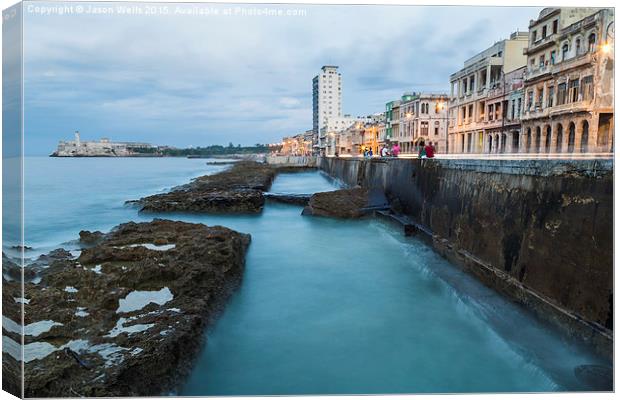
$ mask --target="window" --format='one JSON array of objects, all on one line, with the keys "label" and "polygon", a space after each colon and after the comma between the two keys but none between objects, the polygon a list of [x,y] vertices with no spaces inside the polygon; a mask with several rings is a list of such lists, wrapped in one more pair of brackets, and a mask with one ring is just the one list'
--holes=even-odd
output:
[{"label": "window", "polygon": [[593,52],[595,49],[596,35],[593,33],[589,35],[588,40],[588,50],[589,52]]},{"label": "window", "polygon": [[536,40],[537,35],[537,31],[535,29],[533,32],[532,30],[532,35],[531,40],[533,44]]},{"label": "window", "polygon": [[591,74],[590,76],[584,77],[581,82],[581,97],[583,101],[588,101],[593,99],[594,90],[593,89],[593,77]]},{"label": "window", "polygon": [[551,65],[554,65],[555,64],[555,60],[556,52],[554,49],[552,52],[551,50],[550,57]]},{"label": "window", "polygon": [[516,103],[514,99],[511,102],[511,119],[515,119],[515,103]]},{"label": "window", "polygon": [[521,115],[522,100],[523,99],[519,98],[517,100],[517,116],[520,117]]},{"label": "window", "polygon": [[563,137],[563,126],[560,124],[559,123],[556,127],[557,134],[556,135],[556,152],[558,152],[558,153],[562,151]]},{"label": "window", "polygon": [[542,39],[546,38],[547,34],[547,26],[544,26],[542,29]]},{"label": "window", "polygon": [[547,89],[548,96],[547,107],[553,107],[554,93],[554,86],[549,86]]},{"label": "window", "polygon": [[532,108],[533,102],[533,91],[528,91],[527,96],[528,96],[527,99],[526,107],[528,111]]},{"label": "window", "polygon": [[575,43],[575,56],[580,55],[581,51],[581,39],[578,38]]},{"label": "window", "polygon": [[569,80],[568,95],[568,101],[571,102],[576,102],[578,101],[579,89],[579,79]]},{"label": "window", "polygon": [[492,119],[493,121],[493,105],[488,105],[488,115],[487,120],[491,121]]},{"label": "window", "polygon": [[539,57],[539,67],[540,69],[544,68],[545,60],[545,56],[544,54]]},{"label": "window", "polygon": [[439,133],[439,128],[435,127],[434,129],[434,133],[436,137]]},{"label": "window", "polygon": [[557,105],[561,105],[566,103],[566,83],[560,83],[559,85],[558,83],[557,100]]},{"label": "window", "polygon": [[572,121],[569,126],[568,145],[568,152],[571,153],[574,151],[575,141],[575,125]]},{"label": "window", "polygon": [[557,19],[553,21],[552,30],[553,34],[556,34],[558,31],[558,21]]},{"label": "window", "polygon": [[569,47],[568,44],[564,44],[562,47],[562,60],[566,60],[568,56]]},{"label": "window", "polygon": [[423,136],[427,136],[428,134],[428,121],[422,121],[421,124],[421,135]]},{"label": "window", "polygon": [[589,126],[588,122],[584,120],[582,124],[581,148],[580,149],[582,153],[586,153],[588,150],[589,130]]}]

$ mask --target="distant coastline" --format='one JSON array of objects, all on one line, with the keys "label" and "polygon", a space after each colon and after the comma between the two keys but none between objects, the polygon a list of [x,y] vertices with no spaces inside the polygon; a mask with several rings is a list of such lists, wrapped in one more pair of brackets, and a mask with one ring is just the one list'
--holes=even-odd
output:
[{"label": "distant coastline", "polygon": [[179,148],[168,146],[157,146],[141,142],[113,142],[106,138],[102,138],[98,141],[82,141],[79,132],[75,132],[75,140],[69,141],[60,141],[57,148],[49,157],[104,157],[108,158],[125,157],[177,157],[200,158],[216,158],[220,157],[235,158],[247,158],[247,156],[264,155],[276,150],[275,145],[259,144],[252,146],[233,145],[231,141],[228,146],[214,145],[203,147]]}]

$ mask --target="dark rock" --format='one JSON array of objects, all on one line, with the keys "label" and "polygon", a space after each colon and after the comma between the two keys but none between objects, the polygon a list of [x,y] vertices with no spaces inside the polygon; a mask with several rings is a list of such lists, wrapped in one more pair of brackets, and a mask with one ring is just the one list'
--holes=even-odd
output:
[{"label": "dark rock", "polygon": [[179,211],[213,213],[256,213],[261,212],[265,201],[263,194],[270,186],[276,174],[277,169],[265,164],[246,161],[241,161],[236,163],[229,169],[218,174],[199,177],[188,184],[178,187],[167,193],[154,195],[140,199],[136,203],[140,205],[142,211],[169,212]]},{"label": "dark rock", "polygon": [[95,244],[103,239],[104,235],[103,233],[99,231],[92,232],[85,230],[83,230],[79,232],[80,242],[87,244]]},{"label": "dark rock", "polygon": [[311,197],[308,206],[303,210],[302,215],[324,216],[328,217],[345,218],[359,218],[366,214],[365,208],[368,206],[368,189],[356,188],[354,189],[345,189],[328,192],[315,193]]},{"label": "dark rock", "polygon": [[[208,227],[202,224],[194,224],[156,219],[148,223],[126,223],[117,227],[92,248],[84,249],[78,259],[47,255],[55,261],[42,271],[40,284],[25,283],[24,324],[50,320],[56,323],[48,329],[25,336],[25,397],[51,397],[148,396],[161,395],[173,390],[188,373],[203,341],[205,327],[217,317],[231,293],[240,283],[250,236],[219,226]],[[15,321],[21,320],[16,298],[22,297],[19,282],[4,282],[2,299],[6,317]],[[19,388],[19,362],[5,352],[3,386],[12,389]],[[38,359],[28,360],[33,354],[28,345],[33,343],[44,349]],[[19,336],[4,327],[5,345],[11,340],[18,344]],[[149,298],[136,305],[136,290]],[[132,308],[126,299],[134,299]]]},{"label": "dark rock", "polygon": [[16,245],[15,246],[11,246],[11,250],[12,249],[23,251],[27,251],[32,250],[32,247],[28,246]]},{"label": "dark rock", "polygon": [[206,162],[206,165],[229,165],[234,164],[238,162],[237,160],[233,161],[214,161]]}]

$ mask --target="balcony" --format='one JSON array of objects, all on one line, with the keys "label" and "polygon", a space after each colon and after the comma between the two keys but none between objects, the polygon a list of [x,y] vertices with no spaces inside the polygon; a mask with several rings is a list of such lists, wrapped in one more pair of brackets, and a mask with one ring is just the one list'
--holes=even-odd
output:
[{"label": "balcony", "polygon": [[549,65],[542,65],[544,66],[540,66],[536,69],[532,70],[528,70],[525,75],[525,79],[527,80],[531,80],[550,73],[551,69]]},{"label": "balcony", "polygon": [[554,116],[566,113],[586,112],[592,108],[592,100],[588,100],[586,101],[581,101],[573,102],[554,106],[549,109],[549,116]]},{"label": "balcony", "polygon": [[552,34],[540,39],[535,42],[530,44],[528,47],[523,49],[523,55],[527,55],[535,53],[550,46],[555,44],[555,38],[558,34]]},{"label": "balcony", "polygon": [[580,54],[556,64],[553,67],[553,73],[561,73],[565,71],[585,65],[593,63],[593,53],[589,52],[585,52],[587,53]]},{"label": "balcony", "polygon": [[536,106],[529,109],[525,109],[521,117],[521,120],[525,120],[548,117],[549,115],[550,108],[542,108],[539,103]]}]

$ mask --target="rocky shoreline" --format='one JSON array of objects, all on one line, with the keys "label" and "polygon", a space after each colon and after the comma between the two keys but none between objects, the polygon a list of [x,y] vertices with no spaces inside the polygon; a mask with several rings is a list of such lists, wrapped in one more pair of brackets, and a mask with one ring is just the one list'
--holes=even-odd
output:
[{"label": "rocky shoreline", "polygon": [[262,211],[265,201],[263,194],[271,185],[278,170],[266,164],[250,161],[241,161],[236,163],[230,168],[217,174],[198,177],[189,183],[175,188],[170,192],[148,196],[137,200],[127,201],[128,204],[139,204],[140,211],[161,212],[173,212],[177,211],[186,212],[219,213],[258,213]]},{"label": "rocky shoreline", "polygon": [[188,373],[202,345],[204,329],[217,317],[230,295],[241,282],[250,236],[223,227],[156,219],[147,223],[124,223],[107,234],[82,231],[80,237],[84,247],[78,258],[61,249],[40,257],[35,263],[22,295],[20,281],[11,279],[18,267],[3,254],[3,378],[3,389],[20,396],[20,363],[21,305],[24,309],[24,365],[26,397],[133,396],[161,395],[174,389]]},{"label": "rocky shoreline", "polygon": [[[273,181],[278,173],[308,171],[316,168],[307,167],[274,166],[253,161],[237,161],[230,168],[216,174],[201,176],[184,185],[174,188],[170,192],[152,195],[136,200],[129,200],[125,204],[135,204],[140,207],[140,211],[149,212],[191,212],[219,214],[224,213],[238,214],[243,213],[261,213],[265,203],[265,192],[269,190]],[[301,204],[298,198],[296,204]]]}]

